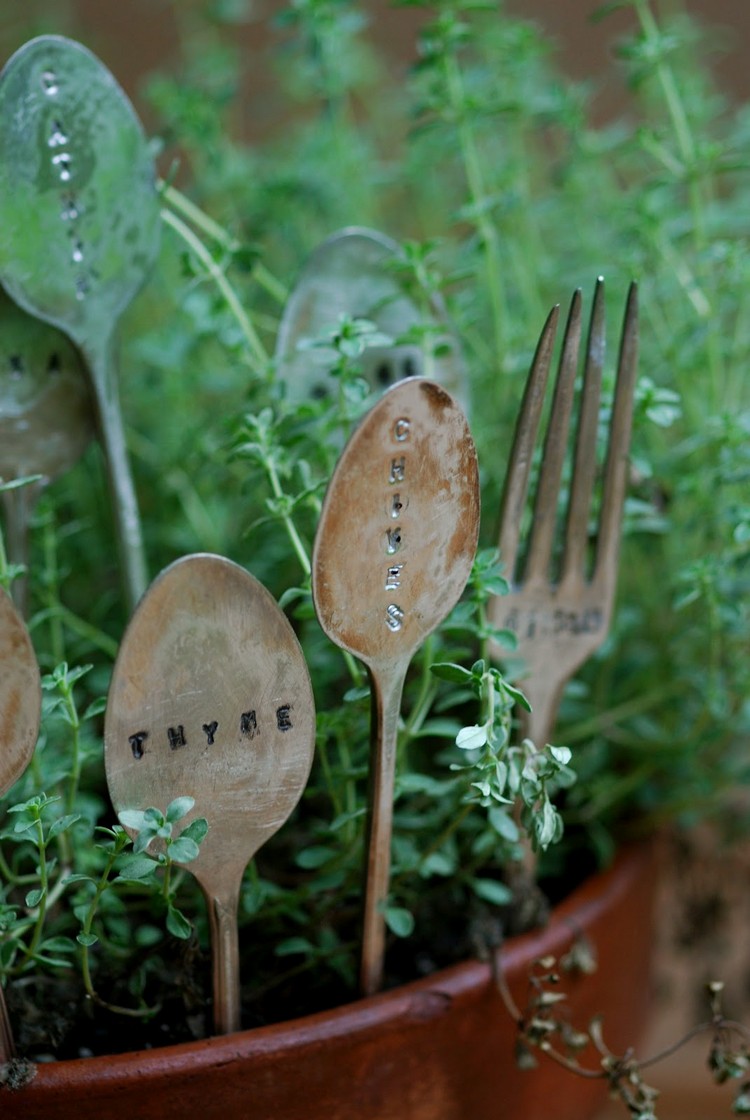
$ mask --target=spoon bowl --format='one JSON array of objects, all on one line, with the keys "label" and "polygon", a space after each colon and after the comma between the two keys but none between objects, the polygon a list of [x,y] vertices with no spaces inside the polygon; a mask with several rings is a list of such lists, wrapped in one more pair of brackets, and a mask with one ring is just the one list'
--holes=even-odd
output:
[{"label": "spoon bowl", "polygon": [[214,1016],[217,1034],[240,1029],[237,909],[242,876],[250,859],[288,818],[302,794],[311,767],[315,735],[315,712],[308,670],[293,629],[269,592],[241,567],[219,556],[199,554],[179,559],[154,581],[139,605],[127,629],[114,667],[105,721],[105,767],[111,798],[117,812],[165,806],[177,796],[191,796],[196,803],[185,823],[197,815],[206,817],[210,826],[197,858],[187,865],[200,884],[208,904],[214,963]]},{"label": "spoon bowl", "polygon": [[[381,332],[393,339],[392,345],[368,347],[360,359],[364,376],[373,391],[382,391],[406,377],[429,375],[461,399],[466,389],[465,371],[457,342],[448,328],[444,307],[435,299],[423,310],[404,290],[393,267],[405,258],[399,245],[383,233],[362,227],[347,227],[332,234],[315,249],[303,268],[282,315],[275,355],[279,377],[284,381],[291,401],[331,393],[330,356],[323,350],[298,348],[301,341],[315,338],[343,315],[372,321]],[[441,354],[428,357],[417,341],[401,341],[410,331],[430,321],[439,333]]]}]

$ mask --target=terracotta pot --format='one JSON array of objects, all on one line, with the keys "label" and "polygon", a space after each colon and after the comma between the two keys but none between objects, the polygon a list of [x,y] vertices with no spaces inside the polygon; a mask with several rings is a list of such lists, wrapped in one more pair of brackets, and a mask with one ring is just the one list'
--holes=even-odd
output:
[{"label": "terracotta pot", "polygon": [[[17,1091],[0,1090],[0,1116],[5,1120],[98,1120],[149,1115],[164,1120],[183,1120],[193,1114],[203,1120],[353,1120],[549,1120],[588,1120],[606,1096],[602,1083],[576,1077],[542,1056],[535,1072],[518,1071],[514,1057],[515,1028],[493,985],[489,966],[472,960],[396,989],[325,1013],[225,1037],[155,1050],[42,1065],[28,1087]],[[516,999],[523,1005],[529,966],[540,956],[565,953],[577,934],[586,933],[596,948],[600,967],[593,976],[579,976],[569,984],[571,1022],[583,1028],[595,1014],[603,1014],[605,1035],[612,1049],[620,1052],[637,1040],[649,1005],[654,873],[653,850],[638,846],[623,853],[610,870],[591,878],[557,909],[545,930],[510,940],[503,953],[504,971]]]}]

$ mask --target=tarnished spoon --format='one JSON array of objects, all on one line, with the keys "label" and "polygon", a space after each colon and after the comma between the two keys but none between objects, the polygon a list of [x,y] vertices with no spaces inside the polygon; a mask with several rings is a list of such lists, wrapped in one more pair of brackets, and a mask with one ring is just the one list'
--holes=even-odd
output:
[{"label": "tarnished spoon", "polygon": [[[31,510],[41,488],[73,465],[83,452],[93,435],[93,413],[85,367],[77,350],[64,333],[24,312],[0,288],[0,481],[7,482],[32,476],[41,476],[37,482],[5,491],[2,495],[6,518],[6,536],[9,559],[28,568],[28,529]],[[27,581],[24,576],[13,583],[13,597],[21,612],[25,614]]]},{"label": "tarnished spoon", "polygon": [[451,396],[440,386],[424,379],[411,379],[389,389],[362,422],[344,449],[327,490],[313,552],[312,588],[316,611],[323,630],[336,644],[363,660],[370,674],[374,706],[369,827],[361,979],[364,994],[371,994],[381,986],[385,936],[383,912],[388,890],[397,732],[403,683],[410,660],[424,639],[452,609],[465,587],[476,550],[479,522],[478,470],[475,449],[465,416]]},{"label": "tarnished spoon", "polygon": [[199,883],[207,900],[213,951],[214,1023],[218,1034],[240,1029],[240,1006],[237,907],[243,873],[249,860],[288,818],[301,796],[311,768],[315,733],[314,701],[307,667],[292,627],[268,591],[242,568],[219,556],[196,554],[176,561],[153,582],[128,625],[114,668],[105,720],[105,772],[116,811],[165,806],[177,796],[192,796],[196,802],[191,814],[206,817],[210,827],[197,858],[187,866]]},{"label": "tarnished spoon", "polygon": [[[278,375],[286,383],[288,398],[294,401],[330,393],[330,356],[323,350],[299,349],[300,341],[317,338],[322,331],[335,325],[341,315],[371,320],[381,332],[394,339],[394,345],[367,348],[362,358],[363,373],[372,390],[382,390],[408,376],[430,376],[463,401],[466,394],[466,377],[458,342],[448,328],[444,307],[435,299],[425,312],[404,291],[392,266],[404,255],[398,243],[381,233],[364,227],[348,227],[334,233],[317,247],[302,269],[282,315],[275,353]],[[412,328],[424,324],[427,319],[439,328],[440,354],[428,359],[417,342],[395,343]]]},{"label": "tarnished spoon", "polygon": [[119,547],[129,599],[133,606],[145,588],[146,573],[138,511],[127,455],[116,378],[113,339],[116,324],[142,284],[158,253],[160,214],[153,163],[140,122],[128,100],[107,69],[82,45],[58,36],[44,36],[30,41],[12,56],[0,75],[0,280],[14,300],[25,309],[65,331],[80,348],[90,372],[113,501]]},{"label": "tarnished spoon", "polygon": [[[31,760],[38,736],[41,713],[41,689],[39,668],[28,632],[8,595],[0,588],[0,796],[4,795],[21,776]],[[14,1057],[15,1047],[2,991],[0,987],[0,1065]]]}]

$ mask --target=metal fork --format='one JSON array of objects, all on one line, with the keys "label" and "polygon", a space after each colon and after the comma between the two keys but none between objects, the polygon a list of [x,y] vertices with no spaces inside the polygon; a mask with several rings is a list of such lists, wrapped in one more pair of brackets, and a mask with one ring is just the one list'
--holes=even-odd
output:
[{"label": "metal fork", "polygon": [[581,334],[581,292],[575,291],[568,318],[544,445],[527,548],[521,549],[522,521],[526,505],[533,454],[539,430],[560,308],[553,308],[540,337],[530,371],[516,427],[502,499],[499,549],[511,587],[510,594],[492,599],[489,613],[493,625],[513,630],[518,640],[516,655],[525,662],[528,675],[519,683],[533,708],[523,716],[523,732],[539,747],[549,741],[564,685],[584,661],[601,645],[609,629],[615,590],[637,368],[638,332],[637,286],[631,283],[625,309],[592,565],[589,565],[590,520],[597,469],[596,456],[602,374],[605,354],[605,305],[603,280],[597,280],[588,335],[567,510],[560,549],[556,547],[559,501],[574,401]]}]

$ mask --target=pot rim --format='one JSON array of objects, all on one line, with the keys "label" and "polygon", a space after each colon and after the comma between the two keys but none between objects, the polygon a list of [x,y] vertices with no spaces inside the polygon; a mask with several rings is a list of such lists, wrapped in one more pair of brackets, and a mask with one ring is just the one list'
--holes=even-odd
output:
[{"label": "pot rim", "polygon": [[[454,1006],[481,999],[493,985],[491,964],[473,958],[377,994],[291,1020],[218,1036],[151,1049],[38,1064],[30,1090],[36,1094],[54,1090],[86,1068],[86,1076],[101,1082],[113,1082],[137,1069],[138,1077],[145,1082],[151,1077],[199,1072],[203,1068],[254,1058],[263,1063],[298,1049],[322,1047],[333,1040],[358,1035],[373,1037],[388,1031],[396,1021],[402,1024],[433,1018]],[[609,867],[590,875],[562,902],[555,907],[546,926],[509,939],[501,951],[501,963],[508,981],[524,975],[533,961],[547,955],[560,956],[580,934],[626,894],[652,858],[653,845],[641,843],[624,848]]]}]

